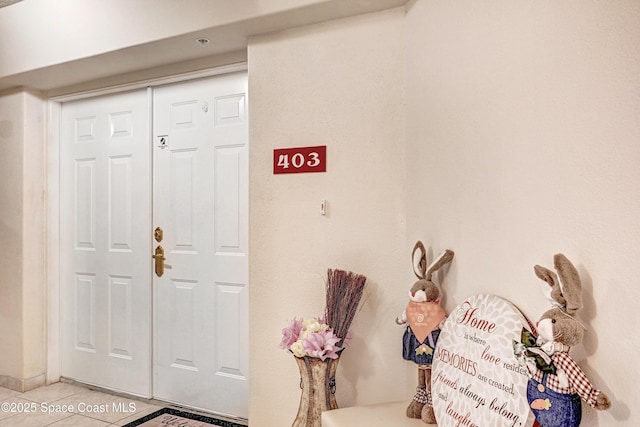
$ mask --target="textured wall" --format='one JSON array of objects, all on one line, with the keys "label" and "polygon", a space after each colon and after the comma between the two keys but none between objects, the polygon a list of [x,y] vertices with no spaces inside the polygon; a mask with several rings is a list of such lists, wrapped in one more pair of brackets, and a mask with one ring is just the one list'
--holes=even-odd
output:
[{"label": "textured wall", "polygon": [[[311,317],[321,314],[324,307],[324,281],[327,267],[347,269],[366,275],[370,282],[363,308],[355,319],[353,344],[345,353],[338,368],[337,397],[339,406],[377,402],[411,395],[407,385],[414,382],[414,370],[408,371],[400,356],[401,329],[393,322],[404,306],[411,276],[411,266],[405,242],[404,171],[404,105],[402,27],[403,9],[302,28],[250,40],[249,57],[251,161],[250,252],[251,362],[251,426],[288,426],[296,415],[300,395],[298,369],[291,356],[278,348],[282,330],[288,319],[297,316]],[[314,174],[272,175],[273,148],[327,145],[327,172]],[[328,200],[328,216],[320,215],[320,199]]]},{"label": "textured wall", "polygon": [[640,5],[637,1],[489,2],[429,2],[418,0],[410,6],[406,19],[407,63],[407,167],[409,175],[423,180],[409,179],[408,193],[415,197],[407,204],[408,238],[423,238],[437,247],[451,246],[457,255],[447,276],[447,307],[450,311],[468,295],[481,292],[499,295],[513,301],[534,321],[549,306],[540,292],[532,267],[537,263],[552,267],[553,253],[564,252],[576,265],[584,281],[584,308],[580,316],[588,328],[582,346],[572,351],[594,383],[612,396],[613,408],[598,415],[586,408],[582,426],[639,425],[640,415],[632,397],[640,379],[640,371],[629,368],[640,348],[637,340],[629,336],[629,328],[638,323],[640,235],[640,57]]},{"label": "textured wall", "polygon": [[45,302],[44,269],[44,244],[45,240],[44,223],[44,103],[39,97],[24,91],[18,91],[0,96],[0,187],[0,268],[0,344],[0,384],[16,389],[31,388],[44,381],[45,363],[44,330]]},{"label": "textured wall", "polygon": [[22,352],[15,349],[22,349],[22,318],[21,314],[22,300],[22,259],[23,237],[22,222],[23,172],[24,102],[24,92],[17,92],[0,96],[0,149],[3,153],[0,157],[0,233],[0,292],[2,296],[0,300],[0,352],[3,356],[0,362],[0,375],[16,379],[22,376]]}]

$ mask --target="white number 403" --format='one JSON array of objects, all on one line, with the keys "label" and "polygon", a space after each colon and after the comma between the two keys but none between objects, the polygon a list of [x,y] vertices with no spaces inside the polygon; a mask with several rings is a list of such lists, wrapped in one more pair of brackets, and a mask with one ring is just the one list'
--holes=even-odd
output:
[{"label": "white number 403", "polygon": [[289,168],[290,163],[294,168],[302,168],[305,164],[305,159],[307,167],[315,167],[319,165],[320,161],[319,154],[316,152],[310,152],[308,155],[308,159],[306,159],[302,153],[296,153],[291,156],[291,163],[289,160],[289,154],[281,154],[278,159],[277,166],[285,169]]}]

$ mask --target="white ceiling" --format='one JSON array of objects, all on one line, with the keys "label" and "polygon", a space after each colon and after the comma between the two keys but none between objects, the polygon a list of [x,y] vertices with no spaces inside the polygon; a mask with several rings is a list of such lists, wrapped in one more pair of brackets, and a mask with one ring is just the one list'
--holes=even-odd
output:
[{"label": "white ceiling", "polygon": [[0,8],[5,7],[23,0],[0,0]]},{"label": "white ceiling", "polygon": [[[307,0],[306,5],[299,7],[280,8],[277,13],[255,14],[251,17],[230,22],[218,24],[210,27],[165,38],[158,38],[154,40],[96,54],[80,56],[74,59],[52,64],[30,65],[29,70],[0,75],[0,90],[19,86],[46,91],[61,88],[142,70],[165,66],[186,61],[196,62],[201,59],[236,51],[246,50],[248,36],[267,33],[396,7],[406,4],[408,0]],[[52,0],[28,0],[23,3],[1,10],[15,13],[22,6],[32,2]],[[253,4],[254,10],[258,3],[266,4],[270,1],[275,4],[276,0],[235,0]],[[195,40],[202,37],[208,38],[211,42],[203,46]],[[83,37],[66,34],[67,42],[75,44],[74,37]],[[4,29],[0,27],[0,38],[6,38],[7,25]],[[0,65],[8,59],[0,53]],[[18,28],[15,18],[9,22]],[[70,2],[75,0],[54,0],[62,2]],[[26,16],[17,16],[21,19],[30,19]],[[11,63],[4,63],[9,70]],[[44,42],[55,43],[55,39]],[[286,0],[278,0],[282,5]],[[33,49],[41,47],[34,44]],[[306,3],[298,0],[297,4]],[[49,51],[43,51],[43,56]]]}]

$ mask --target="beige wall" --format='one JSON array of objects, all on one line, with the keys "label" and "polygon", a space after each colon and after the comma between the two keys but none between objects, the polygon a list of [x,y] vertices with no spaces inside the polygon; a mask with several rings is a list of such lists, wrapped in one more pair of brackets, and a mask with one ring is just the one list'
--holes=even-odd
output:
[{"label": "beige wall", "polygon": [[24,359],[23,375],[25,382],[25,388],[31,388],[43,384],[45,371],[45,319],[46,315],[45,296],[45,244],[46,240],[45,185],[45,102],[39,95],[25,92],[25,116],[24,151],[23,209],[23,309]]},{"label": "beige wall", "polygon": [[[581,316],[588,328],[583,344],[572,352],[593,382],[611,396],[614,408],[601,414],[585,407],[584,426],[637,425],[640,416],[630,400],[640,376],[629,364],[640,347],[629,335],[629,328],[640,320],[636,309],[640,227],[640,168],[640,116],[639,3],[627,0],[612,4],[600,1],[523,3],[430,2],[419,0],[409,3],[405,17],[399,10],[254,38],[249,47],[251,110],[251,305],[251,421],[257,426],[288,425],[296,411],[299,395],[297,370],[290,358],[276,347],[285,320],[295,315],[313,316],[323,305],[322,273],[326,266],[344,266],[368,275],[374,283],[354,331],[358,337],[338,369],[338,403],[343,406],[409,398],[415,382],[414,369],[399,358],[400,334],[391,321],[404,304],[411,275],[407,261],[411,242],[422,238],[434,253],[450,246],[457,254],[445,280],[445,306],[449,311],[470,294],[492,293],[513,301],[534,321],[547,307],[532,268],[537,262],[550,266],[554,252],[563,252],[574,260],[584,280],[585,306]],[[271,158],[274,147],[328,144],[330,170],[323,175],[272,176]],[[318,205],[321,198],[328,198],[332,211],[328,218],[319,217]],[[367,152],[365,164],[358,162],[363,149]]]},{"label": "beige wall", "polygon": [[405,22],[407,46],[407,168],[409,176],[407,191],[411,198],[407,206],[409,241],[420,237],[436,247],[451,246],[457,253],[448,275],[446,308],[450,310],[467,296],[476,293],[490,293],[502,296],[517,304],[533,321],[548,308],[532,269],[536,263],[552,266],[553,253],[562,252],[575,262],[584,280],[584,309],[581,316],[588,328],[581,348],[572,351],[593,382],[612,397],[614,407],[602,414],[586,408],[582,426],[634,426],[640,424],[640,414],[634,404],[640,370],[632,367],[640,346],[629,332],[640,320],[638,312],[640,265],[640,167],[640,3],[636,1],[493,2],[431,2],[418,0],[411,5]]},{"label": "beige wall", "polygon": [[25,91],[17,91],[0,95],[0,169],[2,173],[0,177],[0,233],[1,238],[0,251],[0,353],[0,385],[22,390],[34,387],[43,383],[45,370],[44,335],[44,244],[45,240],[44,227],[44,102],[37,96]]},{"label": "beige wall", "polygon": [[[411,266],[405,242],[404,105],[403,63],[404,55],[402,32],[404,9],[396,10],[319,25],[251,39],[249,49],[249,72],[251,156],[250,257],[251,356],[250,419],[253,427],[290,425],[297,411],[300,394],[298,369],[292,357],[278,347],[285,322],[294,316],[307,318],[322,314],[324,307],[324,280],[327,268],[342,268],[366,275],[370,280],[363,309],[355,318],[353,344],[341,357],[337,379],[337,401],[342,406],[409,397],[416,373],[407,369],[402,360],[399,341],[402,331],[393,321],[405,305]],[[273,148],[327,145],[327,172],[314,174],[272,175]],[[328,216],[320,215],[320,199],[328,200]]]},{"label": "beige wall", "polygon": [[15,349],[22,349],[22,285],[23,281],[22,258],[23,247],[22,236],[23,157],[24,119],[23,115],[24,101],[24,92],[15,92],[0,97],[0,149],[3,154],[0,158],[0,169],[1,173],[0,186],[0,237],[0,296],[0,352],[3,356],[0,365],[0,380],[6,381],[10,378],[22,378],[22,352]]}]

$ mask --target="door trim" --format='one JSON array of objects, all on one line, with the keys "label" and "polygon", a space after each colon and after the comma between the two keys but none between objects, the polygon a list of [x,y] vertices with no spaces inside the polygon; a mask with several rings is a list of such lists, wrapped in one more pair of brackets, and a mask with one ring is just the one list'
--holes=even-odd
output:
[{"label": "door trim", "polygon": [[49,98],[47,102],[46,169],[46,264],[45,291],[47,300],[46,305],[46,380],[47,384],[59,381],[61,373],[60,336],[60,283],[59,279],[60,269],[60,199],[60,171],[59,167],[60,157],[60,130],[61,108],[63,103],[69,101],[100,96],[144,88],[148,88],[241,71],[248,71],[248,62],[242,62],[213,68],[140,81],[93,90],[58,96]]}]

